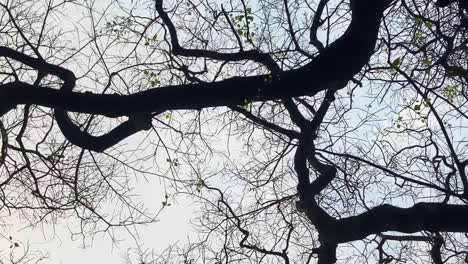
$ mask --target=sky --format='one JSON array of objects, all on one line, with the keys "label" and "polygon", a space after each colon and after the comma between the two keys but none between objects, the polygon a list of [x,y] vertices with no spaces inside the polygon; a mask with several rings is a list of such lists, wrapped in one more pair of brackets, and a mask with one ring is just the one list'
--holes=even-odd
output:
[{"label": "sky", "polygon": [[[8,223],[0,228],[3,238],[0,237],[0,256],[4,257],[11,252],[10,246],[17,242],[20,247],[13,247],[16,255],[20,257],[24,250],[29,247],[29,253],[36,255],[47,254],[50,258],[43,263],[81,264],[86,263],[124,263],[128,255],[137,263],[135,254],[127,254],[136,250],[138,245],[142,251],[149,250],[161,251],[171,244],[176,243],[181,246],[187,241],[188,237],[194,235],[189,220],[194,215],[193,211],[197,208],[192,201],[178,197],[177,201],[172,199],[171,206],[165,208],[159,215],[155,223],[138,227],[130,232],[123,230],[112,233],[116,236],[112,240],[109,233],[101,233],[83,240],[81,236],[71,236],[69,227],[76,230],[76,221],[69,221],[65,219],[60,219],[55,223],[44,223],[32,228],[29,224],[18,216],[13,214],[8,218],[2,218],[3,223]],[[136,187],[135,194],[139,195],[139,199],[151,210],[157,211],[161,206],[164,195],[164,189],[159,180],[154,178],[147,181],[142,181]],[[10,235],[13,239],[9,239]]]}]

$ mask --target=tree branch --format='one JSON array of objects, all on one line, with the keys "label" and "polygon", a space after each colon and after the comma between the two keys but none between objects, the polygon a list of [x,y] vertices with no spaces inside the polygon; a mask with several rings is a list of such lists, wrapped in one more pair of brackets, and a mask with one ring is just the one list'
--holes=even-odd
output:
[{"label": "tree branch", "polygon": [[[126,96],[94,94],[85,94],[74,92],[63,92],[44,87],[35,87],[18,81],[0,86],[0,115],[3,115],[17,105],[29,103],[49,107],[60,107],[68,111],[101,114],[111,116],[122,116],[137,112],[154,112],[162,110],[195,109],[206,107],[221,106],[241,104],[246,99],[250,101],[263,101],[294,96],[314,95],[327,88],[327,84],[338,81],[346,82],[361,70],[373,53],[381,17],[388,1],[382,0],[362,0],[352,8],[353,18],[346,32],[319,55],[308,64],[298,69],[287,71],[268,81],[269,75],[262,75],[247,77],[236,77],[207,84],[197,84],[175,85],[152,89]],[[36,69],[38,60],[5,47],[0,47],[0,56],[13,58]]]},{"label": "tree branch", "polygon": [[[198,109],[209,107],[239,105],[246,101],[264,101],[306,95],[313,96],[336,82],[345,83],[361,70],[373,53],[381,18],[389,0],[367,0],[353,1],[351,23],[344,34],[310,62],[301,68],[279,73],[278,67],[266,61],[269,59],[258,54],[252,57],[249,53],[224,54],[194,49],[184,49],[178,44],[176,32],[169,18],[162,8],[162,0],[156,2],[157,9],[170,31],[174,54],[225,60],[251,59],[266,64],[274,74],[273,79],[271,74],[243,77],[236,77],[212,83],[173,85],[148,90],[126,96],[72,92],[75,85],[75,75],[70,71],[5,47],[0,47],[0,56],[11,58],[40,71],[57,76],[64,81],[61,90],[16,81],[0,85],[0,117],[21,104],[32,104],[54,108],[55,116],[64,135],[73,143],[85,148],[89,148],[94,145],[86,141],[101,141],[105,138],[88,137],[68,117],[65,111],[105,115],[110,117],[133,116],[138,113],[153,113],[167,110]],[[115,136],[108,139],[108,143],[93,149],[100,151],[123,139],[123,135],[118,141]],[[120,128],[131,134],[130,125],[126,123]],[[140,126],[133,126],[136,130]]]},{"label": "tree branch", "polygon": [[164,23],[168,28],[171,40],[172,50],[172,54],[189,57],[201,57],[225,61],[233,61],[250,60],[264,65],[272,72],[278,72],[281,70],[277,64],[268,54],[262,53],[256,50],[243,51],[243,50],[233,53],[223,53],[214,51],[199,49],[191,49],[183,48],[178,41],[178,37],[176,28],[172,22],[168,15],[164,10],[163,5],[163,0],[156,0],[156,5],[155,6],[157,11]]},{"label": "tree branch", "polygon": [[336,221],[334,225],[330,226],[333,238],[336,242],[341,243],[363,239],[369,235],[390,231],[406,233],[413,233],[421,231],[438,232],[468,232],[468,205],[461,205],[434,203],[418,203],[408,208],[402,208],[386,204],[374,208],[359,215],[341,219]]}]

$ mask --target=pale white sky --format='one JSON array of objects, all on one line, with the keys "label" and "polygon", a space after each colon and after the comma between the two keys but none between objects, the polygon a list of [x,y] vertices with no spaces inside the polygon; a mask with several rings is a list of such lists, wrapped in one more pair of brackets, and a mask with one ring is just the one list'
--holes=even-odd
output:
[{"label": "pale white sky", "polygon": [[[59,219],[57,223],[44,223],[34,228],[29,227],[28,223],[13,215],[1,220],[8,225],[3,226],[0,232],[6,237],[0,238],[0,255],[5,258],[10,251],[10,247],[14,242],[18,242],[20,246],[14,250],[20,256],[25,246],[29,243],[29,253],[41,251],[50,255],[50,260],[43,263],[58,263],[75,264],[104,262],[109,263],[124,263],[124,258],[129,248],[136,248],[137,242],[143,250],[152,249],[156,252],[164,250],[171,243],[184,244],[188,236],[192,234],[189,220],[193,215],[193,211],[196,207],[192,201],[178,197],[176,202],[171,198],[171,206],[164,209],[159,216],[157,222],[149,225],[139,226],[131,232],[135,237],[130,236],[128,232],[124,230],[114,233],[116,241],[112,241],[108,233],[97,234],[92,241],[91,236],[85,240],[86,246],[84,246],[82,237],[78,236],[72,238],[68,227],[76,229],[76,220]],[[149,182],[141,181],[134,194],[140,195],[140,199],[150,210],[157,211],[161,206],[164,196],[164,189],[157,179],[149,179]],[[9,240],[9,236],[13,237],[12,243]]]}]

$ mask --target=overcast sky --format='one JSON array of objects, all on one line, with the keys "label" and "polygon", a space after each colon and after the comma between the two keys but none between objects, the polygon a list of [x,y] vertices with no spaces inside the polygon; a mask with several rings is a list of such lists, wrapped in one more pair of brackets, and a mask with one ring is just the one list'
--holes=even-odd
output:
[{"label": "overcast sky", "polygon": [[[134,229],[131,233],[140,237],[135,238],[122,229],[120,233],[115,233],[115,238],[120,241],[112,241],[108,233],[102,233],[94,236],[94,242],[87,238],[84,246],[82,237],[76,236],[73,241],[67,225],[73,226],[73,224],[61,218],[57,224],[45,223],[35,228],[28,227],[28,223],[13,215],[7,219],[1,219],[9,226],[4,226],[1,233],[5,236],[0,241],[1,255],[5,258],[10,251],[9,247],[16,242],[20,245],[15,251],[20,255],[25,246],[29,244],[30,254],[39,251],[49,254],[51,260],[43,263],[65,263],[69,264],[98,263],[98,261],[105,261],[105,263],[124,263],[124,258],[129,248],[136,249],[137,242],[141,245],[141,249],[153,249],[157,252],[164,249],[171,243],[179,242],[181,246],[190,234],[191,227],[188,222],[195,206],[189,201],[178,200],[162,211],[158,218],[158,222],[150,225],[136,227],[137,233]],[[154,210],[160,209],[164,191],[157,181],[147,183],[141,182],[140,191],[135,193],[141,195],[147,207]],[[13,237],[12,243],[9,240],[9,236]]]}]

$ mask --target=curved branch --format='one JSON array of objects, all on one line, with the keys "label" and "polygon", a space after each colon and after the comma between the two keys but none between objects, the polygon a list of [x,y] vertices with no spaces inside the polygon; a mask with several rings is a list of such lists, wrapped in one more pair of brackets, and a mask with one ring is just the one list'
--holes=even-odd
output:
[{"label": "curved branch", "polygon": [[[72,92],[76,80],[74,74],[70,71],[20,53],[5,47],[0,47],[0,56],[9,57],[41,71],[57,76],[64,81],[62,89],[58,90],[17,81],[5,84],[0,86],[0,117],[21,104],[34,104],[56,109],[55,116],[65,136],[75,144],[85,146],[84,142],[91,140],[102,142],[105,136],[90,138],[70,121],[65,111],[71,111],[105,115],[111,117],[135,115],[135,114],[161,112],[166,110],[199,109],[207,107],[239,105],[246,101],[264,101],[296,96],[313,95],[329,87],[331,83],[345,83],[361,70],[373,53],[383,12],[390,2],[389,0],[356,0],[351,2],[352,20],[345,33],[308,64],[298,69],[278,73],[274,72],[274,78],[270,75],[260,75],[248,77],[236,77],[212,83],[177,85],[163,87],[123,96]],[[171,31],[174,53],[189,56],[203,56],[215,59],[255,59],[265,62],[266,57],[253,51],[253,57],[247,53],[224,54],[208,51],[182,48],[178,43],[175,30],[163,8],[161,0],[155,3],[159,13]],[[124,130],[133,126],[129,123],[125,123],[114,132],[123,136],[119,139],[114,137],[109,142],[114,142],[123,139],[125,135],[117,133],[121,129],[131,134],[132,130]],[[103,143],[94,150],[99,151],[110,145]],[[92,143],[85,147],[92,149],[96,144]],[[270,66],[274,71],[276,66]],[[133,122],[132,117],[128,122]]]},{"label": "curved branch", "polygon": [[321,18],[322,15],[325,7],[329,1],[330,0],[321,0],[318,5],[313,20],[310,30],[310,44],[314,45],[320,52],[324,50],[325,47],[324,47],[323,43],[318,40],[317,34],[318,28],[326,21],[322,21]]},{"label": "curved branch", "polygon": [[163,0],[156,0],[155,6],[157,11],[164,23],[168,28],[171,40],[172,50],[172,54],[189,57],[201,57],[225,61],[232,61],[251,60],[264,65],[272,72],[276,73],[280,71],[280,69],[278,65],[268,54],[262,53],[256,50],[242,51],[244,50],[234,53],[223,53],[214,51],[199,49],[187,49],[182,47],[179,42],[176,28],[172,22],[168,15],[164,10],[163,5]]},{"label": "curved branch", "polygon": [[[125,116],[129,113],[146,112],[154,112],[163,110],[196,109],[207,107],[242,104],[245,100],[252,101],[263,101],[294,96],[314,95],[327,88],[329,84],[339,81],[346,82],[359,72],[373,54],[381,17],[386,6],[387,0],[360,0],[358,5],[353,5],[353,18],[347,31],[337,40],[308,64],[298,69],[283,72],[271,80],[271,75],[260,75],[248,77],[236,77],[212,83],[175,85],[152,89],[125,96],[57,91],[46,87],[33,87],[24,83],[15,82],[0,86],[0,115],[4,114],[18,105],[27,103],[50,107],[60,107],[68,111],[99,114],[110,116]],[[4,56],[8,48],[0,47],[0,56]]]},{"label": "curved branch", "polygon": [[359,215],[341,219],[336,221],[331,227],[330,231],[332,231],[335,242],[342,243],[362,239],[372,234],[376,234],[388,231],[395,231],[405,233],[413,233],[421,231],[438,232],[468,232],[468,205],[462,205],[435,203],[425,203],[417,203],[411,207],[407,208],[402,208],[386,204],[374,208]]},{"label": "curved branch", "polygon": [[[73,72],[57,65],[50,64],[39,58],[35,58],[5,47],[0,47],[0,56],[8,57],[37,70],[41,74],[50,74],[59,77],[63,82],[60,91],[20,82],[14,82],[3,85],[0,91],[1,99],[8,100],[0,106],[0,112],[16,106],[15,97],[19,92],[23,92],[25,97],[25,104],[32,104],[41,100],[41,97],[47,96],[47,92],[44,92],[44,88],[55,94],[53,101],[59,102],[63,100],[63,95],[67,94],[71,94],[76,82],[76,78]],[[63,104],[49,105],[54,108],[54,116],[60,129],[66,138],[72,143],[82,148],[91,150],[101,152],[133,134],[139,131],[151,129],[151,115],[143,113],[132,117],[109,132],[100,136],[95,136],[91,135],[85,131],[81,131],[80,127],[73,123],[69,117],[65,109],[68,102],[63,102]]]}]

